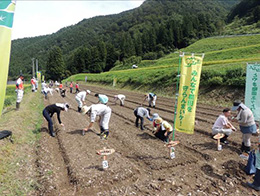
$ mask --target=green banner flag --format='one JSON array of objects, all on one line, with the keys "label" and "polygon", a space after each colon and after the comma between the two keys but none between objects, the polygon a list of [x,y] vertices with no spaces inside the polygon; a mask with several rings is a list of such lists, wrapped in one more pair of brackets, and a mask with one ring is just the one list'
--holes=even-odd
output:
[{"label": "green banner flag", "polygon": [[260,79],[260,64],[248,64],[247,66],[246,81],[245,100],[245,105],[250,108],[254,115],[254,117],[256,121],[260,121]]},{"label": "green banner flag", "polygon": [[10,58],[11,40],[11,30],[13,22],[13,19],[15,7],[15,1],[7,0],[3,1],[0,1],[0,66],[1,70],[0,75],[0,116],[2,113],[2,109],[3,109],[6,90],[7,79],[8,75],[9,63]]}]

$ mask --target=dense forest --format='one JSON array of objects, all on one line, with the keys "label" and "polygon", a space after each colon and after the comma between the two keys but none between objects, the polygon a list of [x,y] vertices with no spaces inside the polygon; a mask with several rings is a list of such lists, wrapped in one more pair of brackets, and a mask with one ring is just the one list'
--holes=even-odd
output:
[{"label": "dense forest", "polygon": [[[9,77],[16,77],[21,71],[26,75],[30,76],[31,72],[32,57],[39,59],[39,67],[48,78],[57,79],[61,79],[72,74],[84,72],[97,73],[110,70],[114,66],[121,64],[129,65],[140,62],[143,59],[157,59],[177,49],[185,47],[199,39],[210,36],[221,35],[226,23],[232,21],[238,13],[247,13],[246,10],[241,11],[240,9],[250,9],[253,7],[238,6],[243,3],[249,1],[256,7],[254,3],[259,0],[249,0],[240,2],[239,0],[230,1],[208,0],[147,0],[138,8],[114,15],[100,16],[89,19],[85,19],[75,25],[64,28],[50,35],[14,40],[12,44],[11,60],[9,72]],[[256,20],[259,20],[259,15],[255,14]],[[255,10],[259,9],[259,5]]]}]

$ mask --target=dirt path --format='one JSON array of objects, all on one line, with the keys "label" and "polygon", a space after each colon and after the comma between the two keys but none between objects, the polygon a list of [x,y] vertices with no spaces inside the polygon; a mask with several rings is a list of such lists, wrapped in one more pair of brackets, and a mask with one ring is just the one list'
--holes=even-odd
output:
[{"label": "dirt path", "polygon": [[[180,194],[187,195],[257,195],[256,192],[244,186],[242,182],[252,181],[252,177],[246,176],[242,169],[246,162],[238,157],[241,140],[241,135],[238,131],[230,137],[231,145],[223,147],[223,151],[216,151],[216,141],[212,140],[210,136],[212,124],[222,109],[204,105],[198,106],[197,115],[198,124],[193,135],[188,135],[176,132],[176,139],[182,142],[176,149],[176,158],[172,160],[169,157],[169,151],[160,140],[156,139],[151,132],[152,128],[149,122],[145,121],[146,131],[141,131],[134,126],[134,120],[133,109],[141,103],[143,95],[135,92],[122,91],[93,86],[84,87],[92,91],[91,95],[87,96],[87,104],[89,105],[97,102],[97,98],[93,96],[95,92],[107,94],[111,101],[114,94],[125,94],[127,98],[125,108],[109,102],[112,112],[110,123],[110,134],[107,140],[100,140],[98,135],[99,129],[96,123],[92,131],[87,132],[85,136],[81,136],[81,130],[88,125],[89,118],[76,112],[77,106],[74,94],[68,93],[64,99],[57,93],[50,97],[46,105],[58,102],[68,102],[73,108],[67,112],[62,112],[61,118],[66,127],[63,131],[55,121],[57,132],[57,138],[51,138],[45,131],[39,152],[47,155],[48,159],[42,159],[41,167],[43,172],[47,167],[47,171],[51,170],[51,178],[44,183],[47,188],[45,195],[156,195],[176,195]],[[163,118],[172,122],[173,116],[173,99],[158,97],[156,109],[152,109],[152,112],[158,112]],[[96,155],[95,151],[104,147],[113,148],[117,151],[108,157],[109,167],[105,172],[102,168],[102,157]],[[257,138],[253,138],[253,142],[257,143]]]}]

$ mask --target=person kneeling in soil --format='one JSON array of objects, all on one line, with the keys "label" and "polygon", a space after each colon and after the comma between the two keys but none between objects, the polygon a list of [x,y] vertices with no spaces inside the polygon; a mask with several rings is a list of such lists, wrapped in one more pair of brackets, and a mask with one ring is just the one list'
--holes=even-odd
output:
[{"label": "person kneeling in soil", "polygon": [[220,139],[221,142],[225,144],[228,144],[227,138],[231,135],[232,131],[236,131],[236,130],[233,126],[229,121],[228,119],[231,115],[231,110],[229,108],[225,108],[223,111],[223,114],[219,115],[219,116],[215,122],[212,128],[212,134],[215,135],[219,133],[224,133],[225,135],[224,137]]},{"label": "person kneeling in soil", "polygon": [[120,102],[120,106],[124,106],[124,101],[126,97],[124,96],[126,95],[120,94],[114,96],[114,101],[116,105],[116,102],[119,98]]},{"label": "person kneeling in soil", "polygon": [[105,139],[108,137],[109,133],[109,122],[111,115],[112,111],[110,107],[103,104],[93,104],[89,107],[87,106],[83,106],[81,110],[82,112],[82,114],[88,114],[90,117],[91,121],[87,128],[83,129],[82,131],[82,135],[85,135],[85,132],[92,128],[94,121],[95,123],[96,116],[98,116],[100,117],[99,121],[100,131],[100,137],[101,139]]},{"label": "person kneeling in soil", "polygon": [[256,157],[256,161],[255,165],[256,169],[256,173],[255,174],[253,183],[247,183],[247,185],[257,191],[260,191],[260,142],[258,145],[258,148],[255,153]]},{"label": "person kneeling in soil", "polygon": [[144,122],[144,117],[145,117],[150,121],[154,120],[151,118],[150,118],[149,114],[150,116],[150,110],[151,109],[142,107],[138,107],[134,110],[134,114],[136,117],[136,119],[135,124],[137,128],[139,125],[139,118],[141,123],[140,124],[141,131],[142,130],[144,130],[143,124]]},{"label": "person kneeling in soil", "polygon": [[57,113],[57,118],[59,122],[60,125],[63,126],[65,125],[61,122],[60,116],[60,112],[63,111],[67,111],[69,107],[69,106],[66,102],[65,104],[57,103],[55,104],[53,104],[46,107],[45,108],[43,111],[43,115],[44,117],[48,122],[48,124],[49,132],[52,137],[55,137],[55,134],[53,130],[53,124],[52,119],[51,119],[54,113]]},{"label": "person kneeling in soil", "polygon": [[156,137],[160,139],[164,142],[168,142],[169,138],[169,135],[172,133],[173,129],[171,125],[166,121],[165,121],[161,118],[160,117],[156,119],[155,122],[157,128],[154,134],[155,134]]}]

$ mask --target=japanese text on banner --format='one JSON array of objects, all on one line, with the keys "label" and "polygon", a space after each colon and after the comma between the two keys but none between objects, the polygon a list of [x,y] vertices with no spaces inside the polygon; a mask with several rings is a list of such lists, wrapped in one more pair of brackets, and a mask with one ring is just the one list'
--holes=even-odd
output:
[{"label": "japanese text on banner", "polygon": [[196,106],[200,79],[202,64],[203,59],[202,57],[184,56],[182,59],[181,74],[179,90],[179,95],[178,100],[176,121],[175,124],[175,128],[177,131],[184,132],[189,134],[193,134],[194,130]]},{"label": "japanese text on banner", "polygon": [[259,100],[260,92],[260,64],[248,64],[247,67],[246,83],[245,100],[245,105],[249,107],[253,113],[256,121],[260,121],[260,98]]}]

